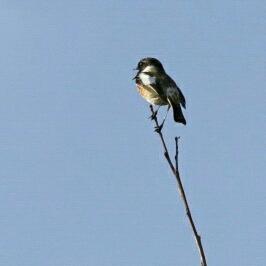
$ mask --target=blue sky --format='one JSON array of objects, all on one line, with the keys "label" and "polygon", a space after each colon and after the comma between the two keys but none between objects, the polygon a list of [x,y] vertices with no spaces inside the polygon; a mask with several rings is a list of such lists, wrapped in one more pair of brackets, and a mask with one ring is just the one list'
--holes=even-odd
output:
[{"label": "blue sky", "polygon": [[147,103],[139,96],[132,81],[133,69],[141,57],[154,56],[161,60],[166,70],[182,89],[187,101],[186,119],[188,123],[186,127],[174,123],[170,114],[164,130],[172,155],[174,150],[174,136],[180,136],[180,170],[196,224],[201,235],[209,265],[221,266],[226,265],[263,266],[266,259],[265,129],[266,37],[266,3],[262,1],[134,1],[9,1],[0,2],[1,61],[0,118],[2,127],[0,133],[0,201],[0,264],[7,266],[100,266],[141,265],[150,266],[199,265],[199,258],[183,208],[177,194],[175,181],[162,155],[162,148],[153,128]]}]

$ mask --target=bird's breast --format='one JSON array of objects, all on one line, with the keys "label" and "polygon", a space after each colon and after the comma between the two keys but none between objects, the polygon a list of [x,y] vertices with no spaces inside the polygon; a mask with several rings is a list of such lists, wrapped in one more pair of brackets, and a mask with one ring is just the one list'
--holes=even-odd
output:
[{"label": "bird's breast", "polygon": [[138,83],[137,86],[137,88],[141,96],[149,102],[149,103],[157,105],[166,105],[168,104],[167,100],[160,96],[151,86]]}]

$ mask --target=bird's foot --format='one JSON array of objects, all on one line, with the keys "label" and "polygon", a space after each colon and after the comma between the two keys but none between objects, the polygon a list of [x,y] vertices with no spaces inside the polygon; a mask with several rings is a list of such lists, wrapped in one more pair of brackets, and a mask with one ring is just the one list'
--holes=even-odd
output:
[{"label": "bird's foot", "polygon": [[155,125],[155,130],[154,131],[158,133],[161,133],[164,123],[160,124],[162,125],[156,126]]},{"label": "bird's foot", "polygon": [[158,111],[158,110],[154,111],[153,114],[149,117],[152,121],[153,120],[156,118]]}]

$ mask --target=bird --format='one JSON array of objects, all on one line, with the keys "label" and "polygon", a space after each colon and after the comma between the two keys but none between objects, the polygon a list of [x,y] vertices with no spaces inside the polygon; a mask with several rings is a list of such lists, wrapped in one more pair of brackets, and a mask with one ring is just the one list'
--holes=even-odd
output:
[{"label": "bird", "polygon": [[[186,120],[183,114],[181,106],[186,110],[186,101],[184,96],[180,89],[176,84],[174,80],[166,73],[162,64],[157,58],[147,57],[142,59],[138,62],[137,67],[133,70],[137,70],[137,73],[133,79],[135,81],[137,89],[141,96],[152,105],[158,105],[159,107],[155,112],[155,116],[161,106],[166,105],[168,106],[166,115],[162,123],[159,127],[159,130],[161,130],[167,116],[170,107],[172,107],[174,120],[175,122],[180,123],[186,125]],[[152,116],[151,118],[153,119],[156,117]]]}]

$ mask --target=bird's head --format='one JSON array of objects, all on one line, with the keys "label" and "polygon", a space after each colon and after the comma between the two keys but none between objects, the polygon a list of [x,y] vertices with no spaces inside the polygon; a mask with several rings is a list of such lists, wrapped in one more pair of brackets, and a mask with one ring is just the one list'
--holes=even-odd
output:
[{"label": "bird's head", "polygon": [[163,70],[163,67],[161,63],[158,59],[154,58],[146,57],[148,58],[144,58],[139,61],[136,70],[143,72],[146,71],[148,72],[151,71],[158,71]]},{"label": "bird's head", "polygon": [[135,70],[139,71],[138,72],[135,78],[142,72],[153,73],[163,73],[165,72],[163,66],[159,60],[155,58],[147,57],[148,58],[144,58],[139,61],[137,66]]}]

